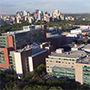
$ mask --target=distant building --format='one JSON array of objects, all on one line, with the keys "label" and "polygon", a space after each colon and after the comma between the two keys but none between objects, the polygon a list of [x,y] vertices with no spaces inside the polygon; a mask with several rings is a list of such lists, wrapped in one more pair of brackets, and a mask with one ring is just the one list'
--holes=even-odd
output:
[{"label": "distant building", "polygon": [[61,20],[65,20],[65,16],[64,15],[60,15]]},{"label": "distant building", "polygon": [[52,22],[53,21],[52,17],[51,17],[47,16],[49,17],[44,17],[44,20],[47,22]]},{"label": "distant building", "polygon": [[4,24],[4,20],[2,19],[0,19],[0,26],[3,26]]},{"label": "distant building", "polygon": [[42,11],[38,11],[38,20],[40,20],[41,21],[43,17],[43,12]]}]

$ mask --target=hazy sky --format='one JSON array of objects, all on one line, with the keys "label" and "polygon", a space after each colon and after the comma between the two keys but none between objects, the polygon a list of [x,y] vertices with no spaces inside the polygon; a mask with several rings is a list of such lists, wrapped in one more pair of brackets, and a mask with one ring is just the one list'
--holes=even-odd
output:
[{"label": "hazy sky", "polygon": [[15,14],[16,11],[22,11],[26,10],[30,12],[34,12],[36,8],[37,9],[44,11],[53,12],[57,9],[61,12],[64,13],[90,13],[90,0],[0,0],[0,14]]}]

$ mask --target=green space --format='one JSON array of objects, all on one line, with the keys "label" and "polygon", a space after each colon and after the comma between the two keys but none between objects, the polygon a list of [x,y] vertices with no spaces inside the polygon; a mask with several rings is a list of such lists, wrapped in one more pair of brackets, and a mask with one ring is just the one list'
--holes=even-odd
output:
[{"label": "green space", "polygon": [[89,90],[90,88],[90,86],[85,84],[83,85],[78,84],[75,82],[74,81],[72,82],[64,80],[52,79],[53,80],[49,79],[45,79],[41,78],[46,74],[46,70],[45,66],[46,68],[45,64],[43,64],[39,65],[36,69],[35,68],[33,72],[27,72],[24,78],[20,79],[18,79],[16,74],[10,74],[3,72],[5,71],[0,71],[0,88],[3,90]]},{"label": "green space", "polygon": [[20,23],[16,23],[12,25],[8,24],[5,22],[4,26],[1,26],[0,29],[0,33],[9,32],[7,31],[12,31],[23,30],[23,26],[29,25],[31,24],[25,21],[23,21],[23,23],[18,24]]},{"label": "green space", "polygon": [[[70,29],[75,29],[76,27],[72,25],[90,25],[90,21],[86,20],[88,21],[78,20],[71,21],[69,20],[59,20],[56,22],[49,22],[49,23],[45,21],[40,21],[36,23],[33,24],[38,25],[43,25],[41,24],[46,25],[48,26],[46,27],[52,27],[57,26],[55,27],[60,27],[60,31],[63,31],[61,32],[65,31],[67,31],[65,32],[72,30]],[[0,33],[2,33],[10,31],[22,30],[23,28],[23,26],[30,25],[31,25],[31,24],[25,21],[22,21],[24,22],[20,24],[16,23],[12,25],[10,25],[5,22],[5,25],[0,27]]]}]

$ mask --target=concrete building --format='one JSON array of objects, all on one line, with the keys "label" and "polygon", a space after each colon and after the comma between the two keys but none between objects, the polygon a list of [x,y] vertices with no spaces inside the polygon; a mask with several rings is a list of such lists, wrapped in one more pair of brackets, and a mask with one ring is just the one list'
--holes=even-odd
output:
[{"label": "concrete building", "polygon": [[41,21],[43,17],[43,12],[42,11],[38,11],[38,20],[40,20]]},{"label": "concrete building", "polygon": [[43,50],[43,49],[39,47],[40,46],[35,43],[33,43],[33,44],[25,46],[24,48],[15,50],[16,51],[10,51],[9,58],[9,68],[10,70],[14,70],[20,79],[21,78],[26,74],[26,72],[30,71],[34,71],[32,70],[34,69],[39,65],[43,63],[45,63],[45,56],[46,58],[48,54],[48,50]]},{"label": "concrete building", "polygon": [[44,17],[44,20],[47,22],[52,22],[52,20],[53,22],[52,17],[48,16],[49,17]]},{"label": "concrete building", "polygon": [[47,35],[47,41],[52,43],[50,44],[53,45],[54,49],[54,50],[61,47],[68,42],[67,41],[67,40],[65,36],[63,35],[59,35],[59,33],[55,33],[53,34],[51,33]]},{"label": "concrete building", "polygon": [[80,50],[78,49],[83,47],[81,46],[77,48],[77,47],[72,48],[72,51],[66,52],[65,53],[63,49],[57,49],[56,52],[52,52],[51,55],[48,56],[48,58],[46,58],[46,69],[47,73],[49,73],[51,75],[61,79],[74,79],[75,81],[80,83],[81,84],[87,83],[85,84],[90,84],[90,54],[85,52],[85,51]]},{"label": "concrete building", "polygon": [[[36,25],[34,26],[25,26],[24,25],[23,30],[10,32],[4,33],[3,32],[1,37],[0,35],[0,40],[1,40],[0,44],[2,48],[6,48],[7,47],[8,49],[9,46],[15,49],[18,48],[20,48],[28,44],[34,42],[32,41],[39,42],[44,42],[46,39],[46,26],[43,25],[39,26],[41,25]],[[42,34],[43,35],[38,35],[38,34]],[[9,45],[9,40],[10,40],[10,44]],[[35,35],[37,32],[37,36]],[[38,26],[38,28],[36,27]],[[10,36],[10,39],[9,38]]]},{"label": "concrete building", "polygon": [[[39,43],[41,43],[45,41],[46,39],[46,26],[42,25],[41,26],[39,25],[33,25],[31,26],[25,26],[24,25],[23,30],[10,32],[4,33],[3,32],[1,37],[0,35],[0,58],[1,56],[0,63],[0,69],[3,70],[12,70],[10,71],[14,70],[17,74],[19,78],[23,77],[28,70],[31,71],[32,71],[32,69],[36,68],[39,64],[44,63],[45,63],[45,58],[48,54],[48,51],[50,54],[49,48],[45,50],[46,49],[40,48],[40,46],[35,43],[32,43],[35,41]],[[34,59],[34,63],[33,64],[32,62],[33,67],[34,68],[30,69],[31,66],[26,64],[26,62],[31,62],[31,61],[33,62]],[[39,58],[36,61],[36,58],[35,57]],[[35,61],[39,62],[37,63],[35,63]],[[37,34],[38,36],[35,35]],[[28,67],[29,69],[26,68]],[[39,36],[41,37],[38,37]],[[43,45],[42,46],[43,48]]]}]

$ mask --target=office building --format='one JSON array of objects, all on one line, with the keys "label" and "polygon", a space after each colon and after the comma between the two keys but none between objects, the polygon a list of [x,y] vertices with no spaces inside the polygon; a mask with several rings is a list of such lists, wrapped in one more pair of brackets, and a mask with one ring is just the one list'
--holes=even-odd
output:
[{"label": "office building", "polygon": [[46,58],[48,54],[48,50],[44,50],[41,48],[40,47],[40,46],[35,43],[33,43],[33,44],[25,46],[24,48],[15,50],[16,51],[10,51],[9,58],[9,63],[8,61],[9,65],[9,69],[12,70],[16,71],[16,73],[20,79],[21,78],[26,74],[26,72],[30,71],[34,71],[32,70],[34,69],[39,65],[43,63],[45,63],[45,56]]},{"label": "office building", "polygon": [[74,79],[75,81],[80,83],[81,84],[85,84],[83,83],[90,84],[90,54],[85,52],[83,49],[83,51],[79,49],[83,48],[83,45],[82,45],[78,47],[76,46],[71,49],[72,50],[68,52],[64,52],[64,49],[63,48],[59,49],[58,49],[54,52],[52,52],[50,56],[49,54],[47,59],[46,57],[46,67],[47,73],[58,78],[63,79]]},{"label": "office building", "polygon": [[[11,47],[16,49],[17,48],[23,47],[24,46],[28,44],[34,42],[32,41],[39,42],[44,42],[46,38],[46,26],[42,25],[41,26],[37,25],[35,26],[25,26],[24,25],[23,30],[10,32],[4,33],[3,32],[1,37],[0,35],[0,41],[1,39],[0,45],[2,48],[6,48]],[[38,28],[35,27],[39,26],[38,27]],[[9,41],[10,39],[10,43]]]},{"label": "office building", "polygon": [[[31,71],[39,65],[39,64],[44,63],[45,63],[45,57],[48,55],[49,49],[45,50],[35,43],[34,42],[34,41],[40,43],[44,42],[46,39],[46,26],[42,25],[40,25],[42,26],[38,25],[33,26],[35,25],[31,26],[25,26],[24,25],[23,30],[10,32],[4,33],[3,32],[1,37],[0,35],[0,58],[1,56],[0,63],[0,69],[3,70],[8,70],[15,71],[19,78],[22,78],[24,74],[28,71]],[[31,69],[31,63],[33,67]],[[36,59],[37,56],[37,61]],[[32,60],[32,64],[31,62]],[[28,67],[29,69],[27,69]],[[37,62],[39,63],[36,63]],[[27,65],[28,64],[30,65]]]},{"label": "office building", "polygon": [[67,40],[65,36],[63,35],[59,35],[59,33],[48,33],[47,36],[47,41],[52,43],[50,44],[53,45],[54,49],[54,50],[61,47],[68,42],[67,41]]},{"label": "office building", "polygon": [[43,17],[43,12],[42,11],[38,11],[38,20],[40,20],[41,21]]}]

